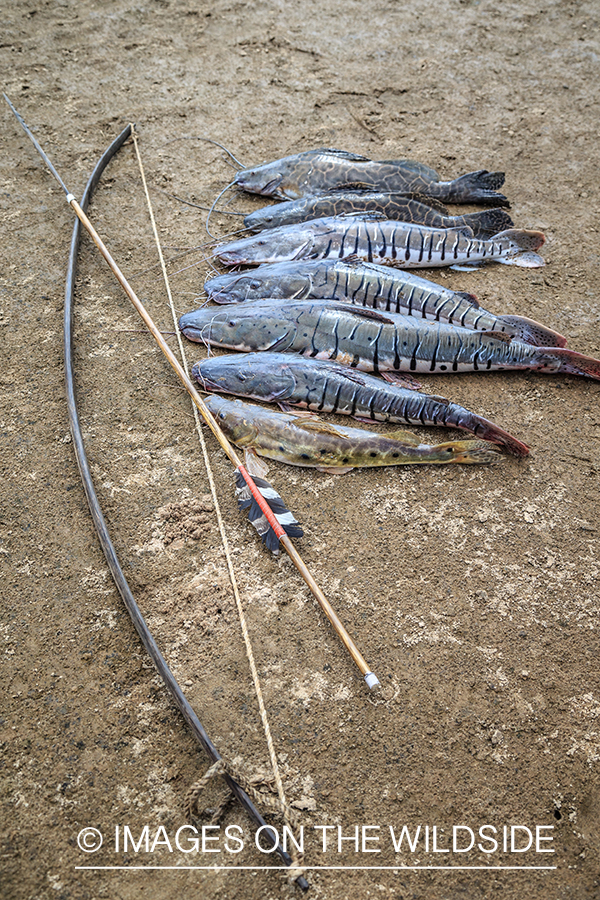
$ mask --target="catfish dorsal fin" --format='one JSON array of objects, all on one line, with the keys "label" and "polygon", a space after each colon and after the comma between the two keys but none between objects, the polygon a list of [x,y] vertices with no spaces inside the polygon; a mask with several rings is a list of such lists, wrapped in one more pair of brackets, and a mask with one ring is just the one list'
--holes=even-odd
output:
[{"label": "catfish dorsal fin", "polygon": [[386,324],[393,324],[393,320],[386,317],[377,311],[360,306],[355,306],[345,303],[335,302],[335,307],[343,310],[349,313]]},{"label": "catfish dorsal fin", "polygon": [[355,369],[344,367],[345,370],[343,374],[345,379],[353,382],[359,385],[364,386],[366,385],[366,381],[362,373]]},{"label": "catfish dorsal fin", "polygon": [[507,343],[511,343],[513,340],[513,336],[508,334],[504,332],[496,331],[484,331],[480,334]]},{"label": "catfish dorsal fin", "polygon": [[406,445],[414,447],[420,446],[421,442],[419,438],[411,432],[405,431],[397,431],[393,432],[388,432],[383,435],[387,439],[397,441]]},{"label": "catfish dorsal fin", "polygon": [[310,417],[299,417],[295,418],[293,424],[297,427],[301,429],[318,433],[327,434],[340,438],[346,439],[346,435],[330,423],[322,420],[315,416]]},{"label": "catfish dorsal fin", "polygon": [[356,267],[367,264],[360,257],[355,254],[351,254],[343,257],[339,260],[335,260],[337,261],[349,266]]},{"label": "catfish dorsal fin", "polygon": [[334,154],[342,159],[357,161],[371,161],[371,159],[365,156],[347,151],[334,148],[320,148],[317,152]]},{"label": "catfish dorsal fin", "polygon": [[391,384],[410,390],[418,391],[422,389],[422,384],[411,375],[407,373],[391,370],[393,371],[384,371],[379,373],[383,380]]},{"label": "catfish dorsal fin", "polygon": [[384,221],[388,219],[384,213],[377,211],[350,211],[346,212],[340,213],[335,218],[360,219],[364,221]]},{"label": "catfish dorsal fin", "polygon": [[334,188],[335,192],[346,191],[356,191],[367,192],[372,190],[372,186],[366,183],[360,182],[337,182]]},{"label": "catfish dorsal fin", "polygon": [[468,292],[464,292],[456,292],[456,296],[460,297],[470,303],[473,307],[477,308],[481,307],[479,301],[476,295]]}]

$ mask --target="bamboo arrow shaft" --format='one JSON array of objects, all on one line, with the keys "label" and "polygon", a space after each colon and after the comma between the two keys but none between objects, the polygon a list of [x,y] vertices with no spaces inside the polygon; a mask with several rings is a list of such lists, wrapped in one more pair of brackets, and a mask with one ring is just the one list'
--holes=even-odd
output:
[{"label": "bamboo arrow shaft", "polygon": [[137,296],[81,206],[69,191],[45,152],[5,93],[5,99],[19,122],[49,169],[62,188],[71,207],[90,236],[187,391],[202,416],[230,460],[243,477],[266,518],[302,577],[308,586],[342,642],[363,675],[370,689],[379,683],[355,643],[321,590],[289,538],[277,520],[229,441],[205,404],[179,361],[171,350],[151,317]]},{"label": "bamboo arrow shaft", "polygon": [[[86,214],[72,195],[66,196],[74,211],[88,232],[117,279],[186,389],[191,398],[223,449],[236,468],[240,470],[248,484],[252,481],[236,452],[200,396],[188,375],[168,345],[146,309],[135,293]],[[276,532],[287,553],[311,591],[362,674],[366,677],[372,674],[369,666],[350,635],[320,588],[288,536],[274,517],[270,508],[258,490],[253,494]]]},{"label": "bamboo arrow shaft", "polygon": [[350,635],[337,615],[334,609],[321,590],[301,558],[288,535],[284,534],[280,540],[290,558],[300,573],[331,623],[338,636],[363,675],[369,687],[373,688],[379,683]]}]

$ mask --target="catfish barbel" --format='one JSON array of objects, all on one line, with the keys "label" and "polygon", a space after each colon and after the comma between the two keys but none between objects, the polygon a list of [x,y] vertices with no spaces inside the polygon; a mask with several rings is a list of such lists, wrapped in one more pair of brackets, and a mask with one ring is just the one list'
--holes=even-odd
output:
[{"label": "catfish barbel", "polygon": [[205,390],[235,394],[244,398],[279,404],[284,410],[290,405],[328,413],[346,414],[362,420],[457,428],[470,432],[483,440],[497,444],[516,457],[525,457],[530,450],[527,446],[493,423],[442,397],[429,395],[390,384],[374,376],[353,370],[334,362],[281,353],[264,352],[210,357],[195,364],[191,373]]},{"label": "catfish barbel", "polygon": [[226,309],[203,308],[186,314],[179,319],[180,328],[189,339],[233,350],[294,352],[314,358],[335,360],[350,367],[373,372],[405,371],[423,373],[456,372],[522,369],[551,373],[569,373],[600,380],[600,361],[565,348],[537,347],[522,342],[437,322],[423,323],[410,317],[364,309],[329,301],[292,301],[283,306],[277,301],[264,300],[250,302]]},{"label": "catfish barbel", "polygon": [[229,400],[211,394],[204,401],[231,442],[240,448],[252,450],[261,456],[296,466],[313,467],[329,473],[344,474],[353,468],[409,464],[444,464],[453,463],[476,464],[489,463],[499,458],[495,445],[477,440],[454,441],[435,445],[422,444],[416,436],[408,432],[381,433],[335,425],[324,421],[316,416],[301,416],[273,411],[237,400]]},{"label": "catfish barbel", "polygon": [[476,239],[469,227],[439,229],[388,220],[370,219],[350,216],[324,218],[263,231],[256,235],[220,245],[215,248],[215,256],[226,265],[272,263],[287,260],[358,257],[369,262],[380,262],[400,268],[415,268],[449,266],[459,263],[474,263],[491,260],[517,266],[538,267],[545,264],[543,259],[533,252],[544,244],[545,238],[541,232],[511,229],[501,232],[489,240]]},{"label": "catfish barbel", "polygon": [[294,199],[335,190],[362,190],[419,193],[445,202],[462,203],[492,203],[498,206],[510,206],[507,198],[495,190],[504,184],[504,173],[481,170],[466,174],[452,181],[441,181],[437,172],[424,164],[409,160],[374,161],[364,156],[330,148],[322,148],[303,152],[238,172],[234,181],[237,186],[249,192],[286,199]]},{"label": "catfish barbel", "polygon": [[432,205],[435,201],[420,195],[357,191],[345,191],[307,197],[296,200],[279,203],[256,210],[244,218],[244,225],[251,230],[262,230],[324,217],[335,217],[348,214],[379,213],[383,219],[395,220],[437,228],[447,228],[467,226],[472,229],[475,236],[485,238],[512,227],[514,223],[506,211],[500,208],[485,210],[461,216],[450,216],[448,210],[440,204]]},{"label": "catfish barbel", "polygon": [[481,307],[473,294],[455,291],[405,271],[356,260],[308,260],[266,264],[248,271],[220,275],[207,281],[204,288],[210,299],[220,303],[235,303],[257,299],[330,299],[429,320],[442,321],[474,330],[504,333],[525,342],[541,346],[565,346],[567,342],[563,336],[528,318],[509,315],[497,316]]}]

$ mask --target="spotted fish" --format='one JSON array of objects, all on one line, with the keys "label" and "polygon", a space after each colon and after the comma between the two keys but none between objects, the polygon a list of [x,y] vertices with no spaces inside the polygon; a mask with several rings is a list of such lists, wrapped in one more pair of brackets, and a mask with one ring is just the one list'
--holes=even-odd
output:
[{"label": "spotted fish", "polygon": [[453,463],[476,464],[493,462],[499,457],[496,446],[479,440],[453,441],[436,445],[423,444],[414,434],[406,432],[380,433],[330,424],[315,416],[300,416],[273,411],[237,400],[228,400],[212,394],[204,401],[229,439],[239,448],[252,450],[261,456],[297,466],[312,467],[328,473],[343,474],[356,467],[373,467],[410,464],[446,464]]}]

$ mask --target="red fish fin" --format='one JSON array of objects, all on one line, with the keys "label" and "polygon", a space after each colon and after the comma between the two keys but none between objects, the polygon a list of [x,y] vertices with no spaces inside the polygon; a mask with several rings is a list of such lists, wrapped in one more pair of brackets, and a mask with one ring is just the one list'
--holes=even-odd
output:
[{"label": "red fish fin", "polygon": [[537,368],[547,368],[551,371],[559,371],[565,373],[578,375],[600,381],[600,360],[579,353],[565,348],[541,348],[536,360],[538,364]]},{"label": "red fish fin", "polygon": [[456,296],[460,297],[467,301],[476,308],[480,307],[479,301],[476,295],[466,292],[456,292]]},{"label": "red fish fin", "polygon": [[350,305],[348,304],[336,301],[332,301],[332,305],[337,309],[338,307],[345,311],[346,311],[355,315],[380,322],[384,324],[393,324],[393,320],[388,318],[384,315],[376,310],[364,307]]}]

